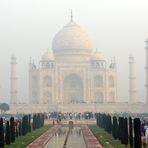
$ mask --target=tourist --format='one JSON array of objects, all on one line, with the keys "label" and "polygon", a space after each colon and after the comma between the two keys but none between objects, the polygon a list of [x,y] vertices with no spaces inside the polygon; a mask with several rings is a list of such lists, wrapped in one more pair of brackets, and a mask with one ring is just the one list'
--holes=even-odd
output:
[{"label": "tourist", "polygon": [[144,127],[144,137],[146,132],[146,131],[148,128],[147,124],[145,124]]},{"label": "tourist", "polygon": [[55,123],[54,118],[53,120],[53,126]]},{"label": "tourist", "polygon": [[145,132],[145,141],[148,142],[148,127]]}]

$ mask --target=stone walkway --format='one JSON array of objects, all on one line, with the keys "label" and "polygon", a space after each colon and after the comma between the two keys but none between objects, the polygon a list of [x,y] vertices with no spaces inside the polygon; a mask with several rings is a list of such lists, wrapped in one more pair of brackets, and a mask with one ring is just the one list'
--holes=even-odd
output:
[{"label": "stone walkway", "polygon": [[[55,125],[44,133],[39,137],[33,141],[33,142],[26,147],[27,148],[43,148],[53,136],[59,129],[62,126],[59,124],[55,124]],[[103,147],[99,142],[95,136],[93,134],[86,124],[82,124],[82,122],[77,122],[77,125],[81,127],[84,140],[86,147],[87,148],[103,148]]]},{"label": "stone walkway", "polygon": [[56,124],[58,125],[55,125],[44,133],[39,137],[36,139],[30,144],[25,148],[43,148],[46,144],[53,136],[58,130],[60,127],[60,125]]},{"label": "stone walkway", "polygon": [[96,137],[95,137],[91,131],[88,127],[87,125],[82,125],[81,129],[82,127],[82,132],[86,146],[86,148],[103,148],[103,147],[99,142]]}]

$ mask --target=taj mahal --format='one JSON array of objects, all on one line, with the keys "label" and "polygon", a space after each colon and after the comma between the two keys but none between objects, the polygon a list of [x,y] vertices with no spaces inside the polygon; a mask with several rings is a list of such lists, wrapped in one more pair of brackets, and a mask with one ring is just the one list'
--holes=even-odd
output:
[{"label": "taj mahal", "polygon": [[75,23],[71,17],[70,22],[59,31],[55,36],[52,43],[52,50],[49,50],[43,54],[38,69],[31,61],[30,64],[29,72],[30,90],[30,103],[42,103],[46,104],[47,103],[51,104],[52,102],[61,103],[89,103],[94,102],[98,103],[109,102],[116,102],[116,68],[115,63],[111,63],[108,68],[106,61],[103,54],[98,51],[93,52],[93,48],[91,40],[89,36],[80,26]]},{"label": "taj mahal", "polygon": [[103,53],[93,47],[91,38],[87,32],[82,28],[74,22],[72,14],[71,15],[70,22],[66,25],[59,31],[57,33],[53,39],[52,44],[52,49],[48,49],[42,56],[37,67],[30,58],[29,67],[29,103],[24,105],[25,104],[17,104],[17,82],[15,68],[16,70],[16,58],[14,57],[11,58],[11,111],[16,112],[28,112],[51,111],[75,112],[78,111],[90,111],[97,112],[95,111],[106,112],[145,112],[147,109],[147,105],[139,101],[136,95],[136,85],[135,62],[134,57],[130,54],[129,61],[129,76],[130,88],[129,92],[130,100],[128,103],[122,102],[118,103],[117,82],[117,71],[115,59],[108,63]]}]

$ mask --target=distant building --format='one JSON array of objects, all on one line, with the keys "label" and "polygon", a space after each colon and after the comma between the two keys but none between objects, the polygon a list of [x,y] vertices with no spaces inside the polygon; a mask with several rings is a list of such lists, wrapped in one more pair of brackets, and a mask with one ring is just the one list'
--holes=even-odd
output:
[{"label": "distant building", "polygon": [[[124,102],[126,101],[119,102],[117,95],[117,74],[116,63],[114,59],[108,65],[105,57],[102,53],[97,50],[95,51],[93,48],[91,40],[88,34],[78,25],[74,22],[72,16],[70,22],[59,31],[55,36],[52,43],[52,49],[46,51],[42,56],[38,66],[35,65],[33,60],[30,58],[29,67],[29,96],[30,102],[25,104],[23,103],[18,103],[17,96],[17,83],[16,62],[16,58],[11,58],[11,98],[10,113],[16,113],[20,112],[23,113],[46,112],[50,111],[73,112],[83,112],[87,111],[98,112],[107,112],[111,113],[118,112],[124,112],[143,113],[148,112],[148,108],[147,104],[141,102],[137,96],[136,81],[136,67],[134,57],[132,56],[129,57],[129,102]],[[146,89],[147,97],[146,102],[148,102],[148,61],[147,59],[146,68]],[[148,49],[148,40],[146,40],[146,49]],[[147,58],[148,60],[148,50],[146,50]]]},{"label": "distant building", "polygon": [[70,22],[59,31],[55,36],[52,43],[52,50],[48,50],[48,51],[44,53],[42,57],[38,67],[34,64],[32,60],[30,61],[29,68],[29,80],[30,102],[33,103],[45,104],[60,103],[68,104],[73,103],[92,103],[117,102],[117,90],[116,65],[114,61],[108,66],[105,58],[103,54],[97,50],[93,53],[93,48],[91,40],[88,34],[78,25],[74,22],[72,16]]}]

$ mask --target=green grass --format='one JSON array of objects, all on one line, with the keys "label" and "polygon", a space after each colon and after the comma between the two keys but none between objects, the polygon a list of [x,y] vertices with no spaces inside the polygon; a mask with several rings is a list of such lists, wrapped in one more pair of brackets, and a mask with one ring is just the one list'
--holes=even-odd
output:
[{"label": "green grass", "polygon": [[50,125],[45,125],[45,126],[40,128],[36,130],[31,132],[32,133],[29,133],[24,136],[19,136],[17,139],[16,137],[15,143],[11,143],[10,145],[5,145],[5,148],[24,148],[33,141],[46,131],[52,126]]},{"label": "green grass", "polygon": [[108,134],[104,129],[100,128],[96,125],[90,125],[89,127],[98,140],[102,145],[104,148],[121,148],[119,147],[124,148],[130,148],[130,146],[128,146],[122,145],[120,141],[119,140],[115,140],[112,136],[113,135]]}]

